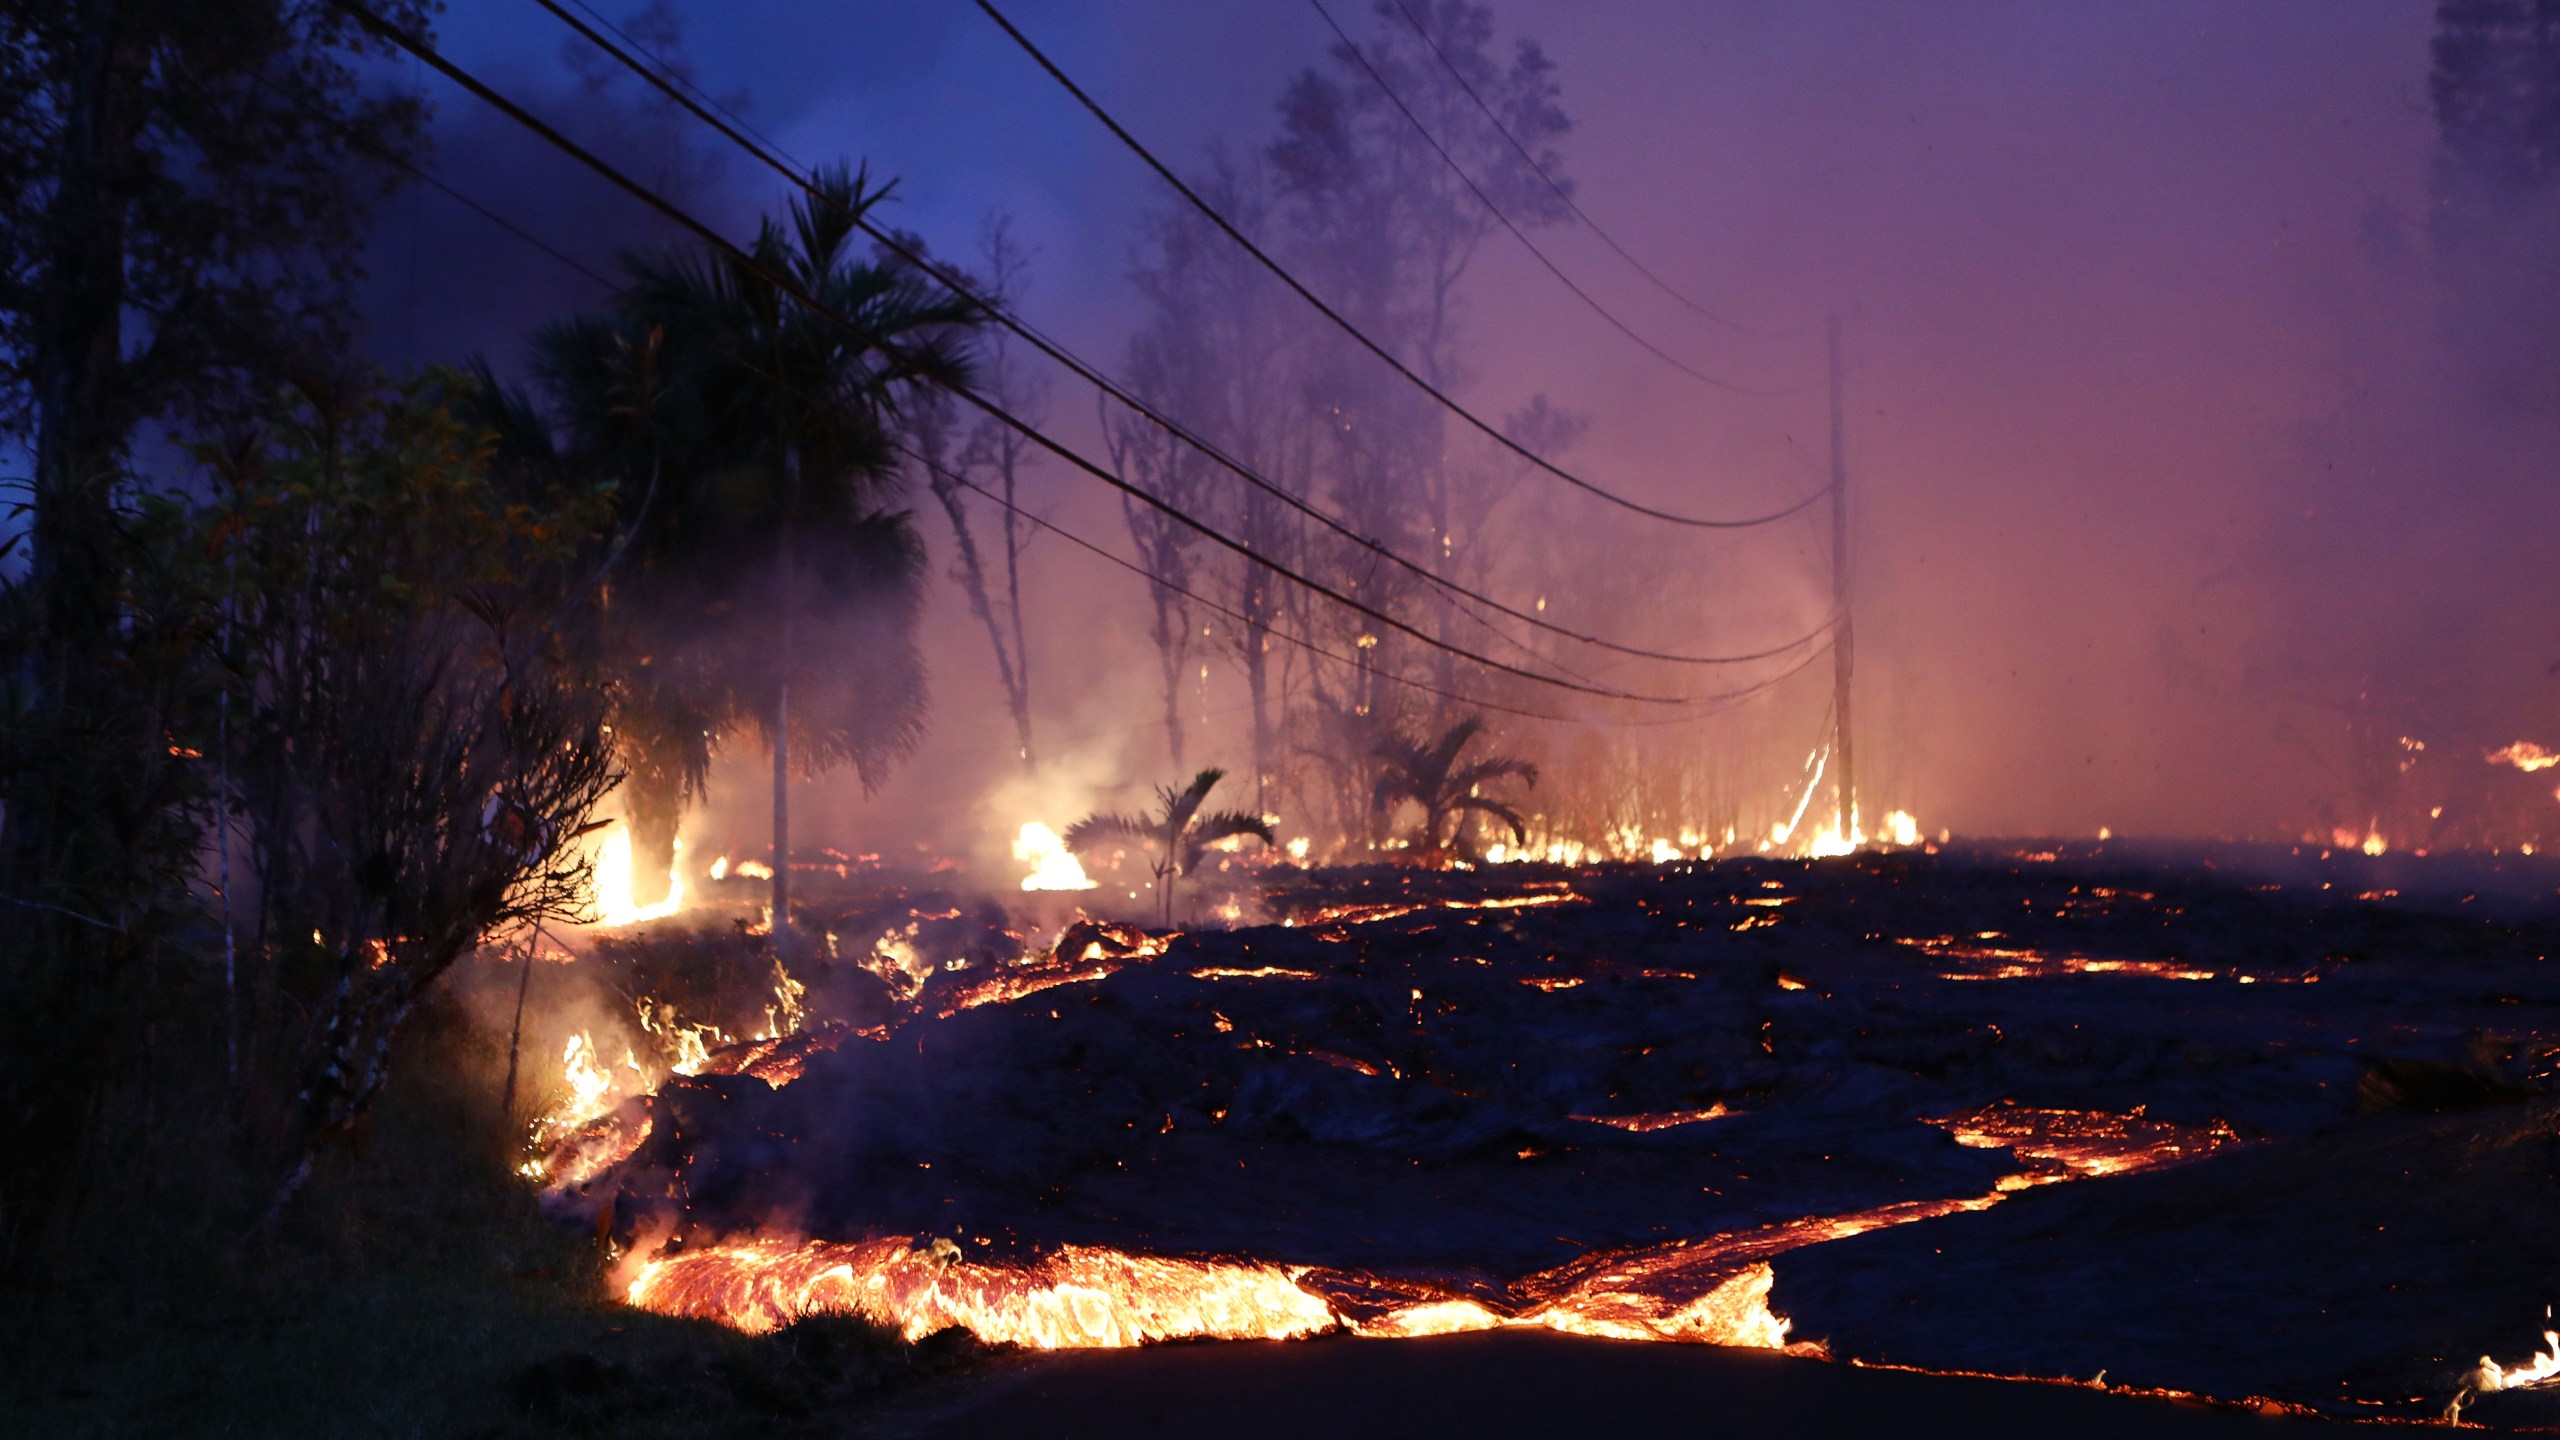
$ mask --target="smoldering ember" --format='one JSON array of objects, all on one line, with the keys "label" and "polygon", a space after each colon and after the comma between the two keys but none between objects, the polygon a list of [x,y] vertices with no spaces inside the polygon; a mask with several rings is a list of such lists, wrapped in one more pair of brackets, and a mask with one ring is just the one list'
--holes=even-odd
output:
[{"label": "smoldering ember", "polygon": [[1673,6],[1525,0],[974,0],[954,4],[533,0],[26,0],[0,45],[0,426],[0,1432],[12,1435],[1533,1435],[1640,1432],[2228,1434],[2359,1423],[2560,1428],[2560,565],[2560,9],[2548,0]]}]

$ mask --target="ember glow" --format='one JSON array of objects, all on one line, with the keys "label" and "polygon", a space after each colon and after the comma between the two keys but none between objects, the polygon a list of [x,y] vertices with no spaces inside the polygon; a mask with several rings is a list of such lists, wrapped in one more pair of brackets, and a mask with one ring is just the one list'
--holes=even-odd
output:
[{"label": "ember glow", "polygon": [[1731,1112],[1720,1102],[1701,1109],[1674,1111],[1618,1116],[1577,1115],[1571,1118],[1589,1123],[1605,1125],[1635,1133],[1648,1133],[1723,1118]]}]

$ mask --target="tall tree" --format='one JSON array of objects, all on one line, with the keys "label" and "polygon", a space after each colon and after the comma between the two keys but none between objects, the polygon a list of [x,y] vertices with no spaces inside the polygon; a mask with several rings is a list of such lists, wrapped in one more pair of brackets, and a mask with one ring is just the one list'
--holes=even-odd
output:
[{"label": "tall tree", "polygon": [[[1303,373],[1309,333],[1293,297],[1283,295],[1228,239],[1187,208],[1163,211],[1151,219],[1133,278],[1149,310],[1130,346],[1127,378],[1152,405],[1302,499],[1329,418],[1311,407]],[[1253,804],[1267,806],[1266,786],[1276,771],[1274,632],[1291,603],[1287,589],[1265,567],[1233,554],[1218,553],[1200,569],[1228,615],[1200,629],[1222,635],[1246,681],[1252,724]],[[1199,469],[1200,502],[1222,527],[1259,555],[1290,562],[1301,549],[1300,518],[1280,499],[1192,456],[1185,462]],[[1200,186],[1213,205],[1250,234],[1267,231],[1270,218],[1260,167],[1219,161]],[[1153,427],[1134,415],[1119,420],[1123,450],[1144,455]],[[1165,451],[1152,469],[1167,472],[1180,452]]]},{"label": "tall tree", "polygon": [[[790,787],[795,779],[850,762],[869,786],[921,736],[925,677],[914,637],[923,558],[907,512],[882,509],[899,474],[891,433],[909,396],[925,386],[965,384],[971,374],[962,339],[975,309],[908,267],[862,258],[853,247],[860,220],[889,197],[891,188],[839,164],[812,176],[812,193],[793,200],[787,223],[768,220],[749,249],[750,262],[677,256],[635,260],[621,307],[631,323],[664,333],[670,363],[686,367],[705,435],[689,447],[704,467],[684,477],[688,492],[649,523],[649,573],[623,582],[652,591],[667,647],[716,646],[708,668],[742,720],[761,735],[772,756],[774,933],[790,935]],[[817,303],[802,305],[784,283]]]},{"label": "tall tree", "polygon": [[[1265,149],[1278,219],[1294,264],[1347,318],[1443,392],[1469,379],[1460,291],[1485,243],[1503,227],[1468,181],[1523,230],[1564,222],[1564,164],[1552,146],[1571,130],[1553,64],[1533,39],[1515,39],[1503,54],[1490,8],[1473,0],[1377,0],[1370,34],[1292,79],[1279,104],[1280,132]],[[1312,402],[1328,420],[1318,491],[1355,530],[1426,560],[1445,578],[1488,573],[1496,561],[1485,542],[1495,498],[1473,491],[1506,478],[1506,466],[1470,464],[1470,447],[1453,443],[1439,406],[1338,336],[1322,336],[1305,368]],[[1489,682],[1461,672],[1455,658],[1342,616],[1328,639],[1356,663],[1312,678],[1300,749],[1326,745],[1342,727],[1384,724],[1400,709],[1394,678],[1425,673],[1442,693]],[[1417,580],[1346,550],[1331,573],[1377,607],[1437,623],[1445,640],[1464,632],[1452,606]],[[1365,785],[1334,797],[1341,813],[1373,815]],[[1501,119],[1498,131],[1476,107],[1479,99]],[[1348,776],[1359,767],[1344,761],[1331,771]],[[1538,158],[1533,168],[1512,142]]]},{"label": "tall tree", "polygon": [[[1149,633],[1157,653],[1164,729],[1168,752],[1176,769],[1184,764],[1186,745],[1181,713],[1181,691],[1191,649],[1191,606],[1184,593],[1190,587],[1197,534],[1162,510],[1124,492],[1120,506],[1141,566],[1150,578],[1151,623]],[[1206,481],[1205,461],[1169,432],[1128,413],[1103,412],[1104,440],[1115,474],[1127,484],[1177,510],[1196,514]]]},{"label": "tall tree", "polygon": [[[421,103],[366,70],[381,49],[329,5],[297,0],[7,0],[0,13],[0,432],[34,457],[24,506],[27,570],[10,591],[0,708],[0,895],[10,896],[10,942],[0,963],[0,1011],[44,1016],[42,1029],[0,1044],[0,1149],[29,1183],[0,1191],[0,1261],[24,1259],[46,1226],[116,1042],[114,993],[154,951],[140,912],[170,899],[159,861],[185,823],[163,765],[170,741],[143,726],[156,704],[140,677],[165,671],[127,652],[140,636],[131,582],[151,504],[124,474],[135,433],[155,421],[212,422],[253,409],[278,369],[336,349],[349,329],[346,288],[368,211],[419,138]],[[383,8],[401,25],[424,29],[429,0],[396,0]]]},{"label": "tall tree", "polygon": [[[1025,558],[1033,528],[1024,511],[1022,482],[1039,455],[1019,431],[985,415],[963,428],[955,423],[956,406],[945,399],[917,407],[910,432],[930,489],[952,527],[957,555],[953,573],[987,635],[1015,729],[1018,759],[1027,773],[1038,770],[1031,709],[1031,666],[1022,593]],[[1002,328],[989,335],[981,387],[1008,411],[1036,426],[1044,419],[1045,386],[1023,371]],[[1019,300],[1028,263],[1008,215],[988,220],[980,245],[984,272],[973,287],[1007,305]],[[970,496],[980,490],[993,498],[996,546],[992,562],[979,544]],[[910,237],[906,243],[921,252],[923,243]]]}]

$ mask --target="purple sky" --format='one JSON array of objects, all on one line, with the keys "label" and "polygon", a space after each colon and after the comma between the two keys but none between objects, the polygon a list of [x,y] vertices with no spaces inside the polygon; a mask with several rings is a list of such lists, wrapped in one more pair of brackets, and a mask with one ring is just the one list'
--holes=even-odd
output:
[{"label": "purple sky", "polygon": [[[2376,260],[2375,235],[2421,233],[2433,132],[2425,98],[2430,6],[2417,0],[2114,4],[1495,0],[1502,35],[1534,35],[1556,61],[1575,132],[1561,145],[1585,208],[1665,276],[1731,311],[1777,326],[1848,316],[1868,812],[1899,806],[1963,833],[2294,833],[2357,809],[2333,733],[2381,676],[2448,630],[2465,638],[2450,682],[2544,717],[2543,655],[2502,639],[2516,612],[2548,615],[2549,585],[2514,521],[2551,517],[2511,451],[2427,404],[2432,336],[2425,283]],[[1088,356],[1116,364],[1136,311],[1125,277],[1137,221],[1163,192],[967,3],[688,3],[676,6],[698,78],[802,159],[859,158],[902,181],[900,222],[963,254],[987,212],[1009,210],[1037,251],[1028,311]],[[1734,336],[1675,312],[1583,232],[1545,236],[1560,263],[1657,342],[1700,365],[1800,393],[1774,400],[1711,395],[1641,355],[1497,237],[1464,296],[1476,373],[1462,398],[1495,415],[1540,391],[1593,417],[1576,467],[1634,493],[1705,511],[1751,512],[1820,481],[1819,342]],[[1319,59],[1328,34],[1312,8],[1285,0],[1013,0],[1007,11],[1147,141],[1180,166],[1264,144],[1285,79]],[[390,356],[511,355],[529,321],[592,298],[593,288],[432,193],[394,202],[376,256],[371,305]],[[453,56],[571,120],[741,232],[779,197],[763,176],[639,114],[629,89],[583,94],[561,51],[566,32],[527,0],[455,0],[442,29]],[[653,231],[632,207],[558,167],[459,93],[439,91],[439,171],[558,245],[594,260]],[[1756,639],[1820,602],[1819,531],[1694,543],[1672,563],[1732,571],[1733,607],[1694,622],[1705,643]],[[1041,557],[1050,676],[1088,649],[1104,673],[1136,660],[1134,584],[1056,547]],[[946,593],[934,616],[937,768],[983,766],[1004,749],[985,656]],[[1051,689],[1041,719],[1086,777],[1152,774],[1145,698],[1116,683]],[[1820,721],[1818,685],[1699,742],[1765,748],[1770,785],[1788,781]],[[837,823],[866,844],[933,832],[916,781],[872,801],[840,796]],[[1099,537],[1115,533],[1112,507],[1065,474],[1049,475],[1056,513]],[[2436,505],[2453,454],[2500,508]],[[1064,433],[1090,435],[1091,398],[1060,388],[1051,405]],[[1348,25],[1376,24],[1360,0],[1328,0]],[[994,807],[1085,803],[1072,789]]]}]

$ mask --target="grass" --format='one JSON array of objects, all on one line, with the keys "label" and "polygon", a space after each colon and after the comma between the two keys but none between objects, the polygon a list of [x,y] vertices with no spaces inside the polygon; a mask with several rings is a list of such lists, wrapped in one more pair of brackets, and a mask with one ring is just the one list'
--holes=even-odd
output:
[{"label": "grass", "polygon": [[162,1197],[93,1223],[74,1279],[41,1296],[0,1299],[0,1411],[0,1434],[15,1437],[225,1436],[454,1437],[609,1434],[623,1440],[660,1436],[841,1434],[865,1404],[971,1361],[977,1348],[959,1334],[907,1346],[892,1332],[856,1319],[824,1316],[762,1338],[632,1310],[610,1302],[595,1238],[542,1218],[527,1190],[506,1173],[511,1126],[497,1115],[504,1042],[451,1003],[427,1012],[404,1042],[405,1059],[357,1145],[332,1155],[277,1236],[251,1247],[223,1238],[204,1214]]}]

